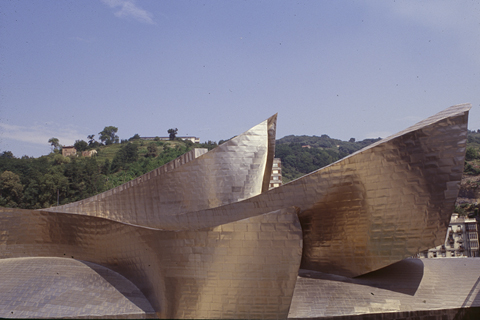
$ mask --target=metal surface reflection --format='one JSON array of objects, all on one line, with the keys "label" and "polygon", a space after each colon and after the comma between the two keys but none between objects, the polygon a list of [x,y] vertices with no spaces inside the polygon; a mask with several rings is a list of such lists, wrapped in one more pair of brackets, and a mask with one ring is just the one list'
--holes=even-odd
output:
[{"label": "metal surface reflection", "polygon": [[378,269],[427,249],[443,243],[463,172],[467,133],[468,112],[471,106],[467,104],[451,107],[405,130],[369,146],[345,158],[294,181],[246,200],[216,208],[183,214],[168,219],[162,217],[161,228],[176,230],[186,226],[198,228],[220,222],[225,223],[252,216],[271,210],[294,206],[300,209],[299,215],[304,235],[304,248],[301,268],[348,276],[357,276]]},{"label": "metal surface reflection", "polygon": [[165,165],[120,186],[90,198],[69,204],[46,209],[50,211],[74,213],[102,217],[123,222],[150,227],[162,227],[159,219],[163,216],[170,216],[188,212],[216,207],[246,199],[259,194],[267,190],[271,174],[274,155],[276,122],[276,114],[258,125],[226,142],[207,153],[205,149],[195,149]]},{"label": "metal surface reflection", "polygon": [[[297,319],[319,318],[324,319],[420,319],[478,319],[480,304],[480,259],[406,259],[385,268],[354,279],[306,270],[300,270],[288,318]],[[457,316],[462,314],[459,310],[470,310],[477,307],[476,316],[467,317]]]},{"label": "metal surface reflection", "polygon": [[[134,283],[150,302],[159,317],[166,318],[258,318],[278,319],[287,317],[300,263],[302,247],[302,233],[295,208],[281,210],[234,222],[200,230],[176,231],[165,231],[126,224],[102,218],[82,215],[30,210],[8,209],[2,208],[0,212],[0,222],[3,229],[9,231],[2,234],[0,245],[0,258],[39,257],[64,257],[97,263],[119,273]],[[20,300],[24,293],[12,290],[11,297],[18,312],[24,310]],[[121,316],[116,309],[106,308],[104,315]],[[60,286],[52,289],[51,295],[58,294],[64,288]],[[9,278],[9,273],[0,265],[2,277]],[[63,317],[76,315],[66,312]],[[53,314],[41,316],[53,317],[59,314]]]},{"label": "metal surface reflection", "polygon": [[25,257],[27,258],[0,259],[1,280],[0,285],[0,318],[54,318],[58,317],[89,318],[103,317],[118,314],[125,318],[151,318],[155,316],[155,311],[140,290],[131,282],[112,270],[96,264],[68,258],[48,257]]},{"label": "metal surface reflection", "polygon": [[[29,210],[0,209],[0,259],[10,259],[25,257],[61,257],[94,262],[117,272],[136,285],[150,303],[158,317],[177,318],[287,318],[299,267],[307,270],[352,277],[376,270],[443,242],[462,176],[466,142],[469,105],[458,105],[449,108],[399,133],[378,142],[326,167],[280,187],[267,191],[273,163],[276,115],[208,153],[197,150],[126,184],[97,196],[71,204],[39,211]],[[107,307],[104,316],[122,317]],[[13,299],[19,299],[23,294],[12,292]]]}]

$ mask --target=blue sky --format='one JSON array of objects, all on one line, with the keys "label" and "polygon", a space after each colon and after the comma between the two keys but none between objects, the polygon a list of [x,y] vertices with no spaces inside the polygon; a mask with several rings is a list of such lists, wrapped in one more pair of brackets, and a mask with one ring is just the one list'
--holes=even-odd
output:
[{"label": "blue sky", "polygon": [[338,139],[384,137],[397,132],[451,105],[468,102],[472,103],[469,128],[480,129],[480,1],[230,1],[74,0],[18,1],[0,0],[0,152],[10,150],[17,156],[38,156],[50,153],[49,138],[57,137],[64,146],[102,131],[105,126],[117,126],[120,139],[128,139],[137,133],[143,136],[166,136],[168,128],[177,127],[179,135],[199,136],[201,141],[227,139],[246,130],[278,112],[277,138],[287,135],[327,135]]}]

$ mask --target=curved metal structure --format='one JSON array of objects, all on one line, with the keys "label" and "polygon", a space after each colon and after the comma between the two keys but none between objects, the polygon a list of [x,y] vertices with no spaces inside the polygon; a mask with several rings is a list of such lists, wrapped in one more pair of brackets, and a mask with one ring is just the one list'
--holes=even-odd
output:
[{"label": "curved metal structure", "polygon": [[307,270],[300,270],[288,318],[293,319],[346,319],[350,320],[373,319],[391,320],[402,319],[479,319],[480,313],[480,259],[455,258],[451,259],[406,259],[382,269],[354,279]]},{"label": "curved metal structure", "polygon": [[[302,252],[302,236],[300,224],[295,209],[281,210],[234,222],[196,230],[176,231],[167,231],[130,225],[102,218],[83,215],[16,209],[0,209],[0,224],[5,232],[0,242],[0,260],[24,257],[60,257],[92,262],[106,267],[124,276],[138,287],[154,308],[157,318],[266,318],[273,319],[286,318],[295,285]],[[20,300],[24,294],[23,290],[12,290],[10,299],[17,302],[13,304],[15,314],[21,314],[25,309]],[[114,305],[104,309],[104,316],[121,317],[121,309],[116,310]],[[63,317],[72,316],[67,303],[57,307],[64,310]],[[10,273],[0,266],[4,280],[19,275]],[[60,286],[51,290],[51,295],[58,295],[64,288]],[[42,316],[51,317],[58,316],[58,312],[47,315],[38,313],[37,317]]]},{"label": "curved metal structure", "polygon": [[195,149],[183,156],[165,165],[120,186],[90,198],[72,203],[47,209],[48,211],[72,213],[101,217],[142,226],[163,228],[160,218],[177,215],[182,213],[217,207],[249,198],[267,190],[274,156],[276,122],[277,114],[256,126],[224,143],[206,154],[206,149]]},{"label": "curved metal structure", "polygon": [[0,318],[54,318],[58,317],[83,318],[105,317],[105,315],[118,315],[124,318],[151,318],[155,316],[155,311],[143,294],[133,283],[118,273],[107,268],[93,263],[68,258],[46,257],[28,257],[12,259],[0,259],[0,268],[2,275],[0,283]]},{"label": "curved metal structure", "polygon": [[216,208],[183,214],[164,221],[161,227],[175,230],[182,227],[186,220],[190,226],[200,227],[211,225],[214,221],[223,223],[260,214],[266,211],[293,206],[298,208],[304,235],[304,249],[301,268],[353,277],[378,269],[427,249],[443,243],[449,221],[458,192],[463,169],[466,146],[469,105],[458,105],[449,108],[399,133],[382,140],[330,165],[282,186],[240,202]]},{"label": "curved metal structure", "polygon": [[[209,152],[195,151],[126,184],[86,200],[40,211],[0,208],[0,258],[12,261],[22,257],[60,257],[92,262],[117,272],[136,285],[150,303],[157,317],[180,318],[287,318],[299,268],[313,273],[320,272],[350,277],[361,275],[384,267],[443,242],[462,176],[466,142],[469,105],[456,105],[397,134],[380,141],[330,165],[280,187],[267,191],[274,153],[276,115],[250,130]],[[109,305],[104,316],[122,317],[117,313],[112,313]],[[152,315],[146,306],[144,316]]]}]

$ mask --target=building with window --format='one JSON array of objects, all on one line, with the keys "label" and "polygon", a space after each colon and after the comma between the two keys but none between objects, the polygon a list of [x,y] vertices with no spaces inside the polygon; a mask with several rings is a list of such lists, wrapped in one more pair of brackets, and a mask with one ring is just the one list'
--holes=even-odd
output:
[{"label": "building with window", "polygon": [[479,257],[478,224],[476,219],[457,215],[459,214],[454,213],[451,218],[444,244],[441,245],[418,254],[420,258],[433,258],[456,257]]},{"label": "building with window", "polygon": [[65,157],[69,156],[76,155],[77,150],[76,149],[74,146],[63,146],[62,149],[62,155]]},{"label": "building with window", "polygon": [[[199,137],[189,136],[178,136],[175,138],[178,138],[185,141],[190,141],[193,143],[200,143],[200,139]],[[163,141],[169,141],[170,139],[170,137],[142,137],[139,139],[150,141],[156,141],[154,140]]]},{"label": "building with window", "polygon": [[272,172],[269,187],[269,189],[275,188],[277,187],[282,186],[282,178],[281,159],[279,158],[274,158]]},{"label": "building with window", "polygon": [[[480,319],[479,259],[407,259],[422,250],[441,245],[435,254],[478,254],[477,223],[467,218],[455,216],[450,221],[462,178],[470,104],[451,107],[406,129],[280,187],[280,162],[274,160],[276,115],[205,154],[195,148],[188,154],[115,188],[76,202],[39,210],[0,208],[0,274],[0,318],[78,318],[263,319],[463,319]],[[279,185],[268,191],[271,180]]]}]

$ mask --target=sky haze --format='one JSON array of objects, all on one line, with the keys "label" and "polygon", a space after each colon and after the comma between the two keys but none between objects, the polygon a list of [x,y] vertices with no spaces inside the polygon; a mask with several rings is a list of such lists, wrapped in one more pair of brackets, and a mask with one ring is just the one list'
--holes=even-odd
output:
[{"label": "sky haze", "polygon": [[277,139],[287,135],[327,135],[341,140],[386,137],[452,105],[469,102],[473,105],[470,115],[469,129],[480,129],[480,1],[232,1],[74,0],[18,1],[0,0],[0,151],[12,151],[15,156],[38,156],[50,153],[49,139],[56,136],[62,145],[71,145],[77,140],[87,140],[87,135],[99,133],[106,126],[117,126],[120,139],[128,139],[137,133],[141,136],[167,136],[168,128],[178,128],[178,135],[198,136],[202,141],[228,139],[243,132],[278,112]]}]

